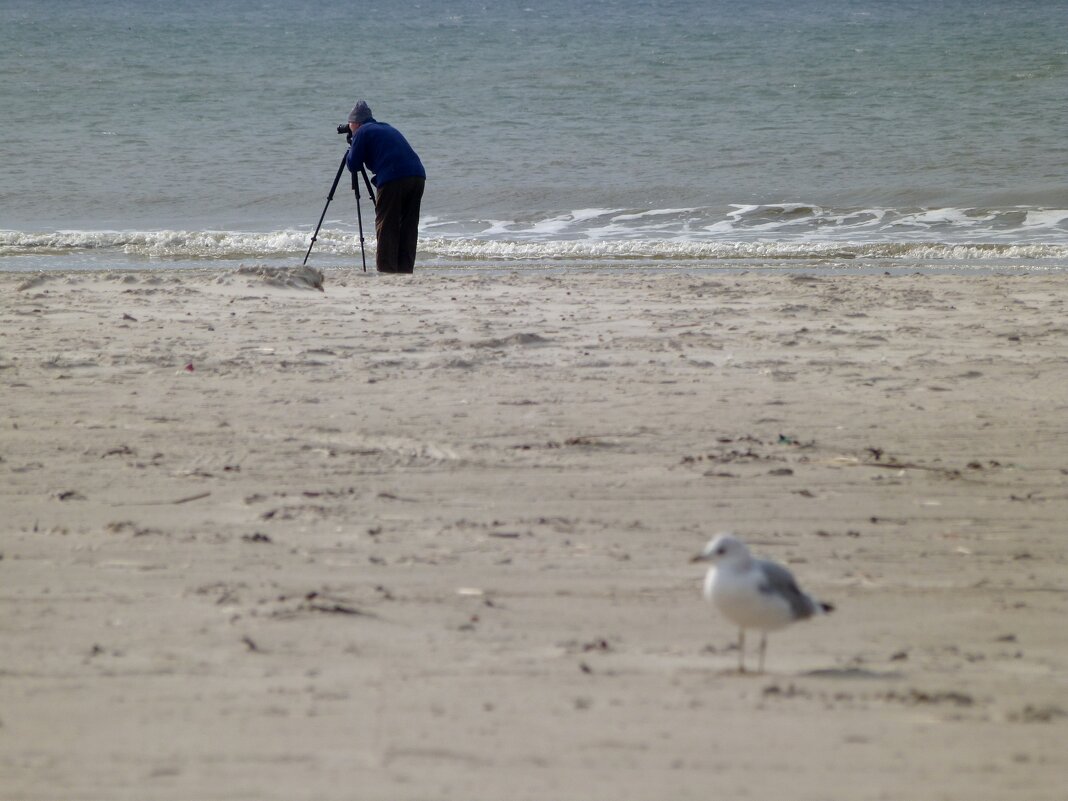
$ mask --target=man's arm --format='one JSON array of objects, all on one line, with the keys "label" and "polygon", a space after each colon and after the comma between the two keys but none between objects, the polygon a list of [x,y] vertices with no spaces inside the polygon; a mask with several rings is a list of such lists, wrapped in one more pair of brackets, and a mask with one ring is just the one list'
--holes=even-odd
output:
[{"label": "man's arm", "polygon": [[354,173],[358,172],[364,165],[364,154],[365,138],[361,135],[362,131],[358,130],[354,135],[352,140],[347,159],[347,165],[349,170]]}]

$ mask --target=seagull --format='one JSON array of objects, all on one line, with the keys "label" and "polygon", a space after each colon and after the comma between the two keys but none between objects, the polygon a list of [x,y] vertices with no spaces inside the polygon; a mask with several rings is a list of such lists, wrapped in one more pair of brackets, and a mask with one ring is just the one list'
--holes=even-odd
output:
[{"label": "seagull", "polygon": [[783,628],[790,623],[833,611],[832,605],[818,601],[802,591],[790,571],[779,563],[753,558],[747,546],[730,533],[716,535],[691,562],[713,561],[704,579],[703,594],[722,614],[739,627],[739,671],[745,673],[745,629],[758,629],[762,632],[759,655],[759,672],[763,672],[768,632]]}]

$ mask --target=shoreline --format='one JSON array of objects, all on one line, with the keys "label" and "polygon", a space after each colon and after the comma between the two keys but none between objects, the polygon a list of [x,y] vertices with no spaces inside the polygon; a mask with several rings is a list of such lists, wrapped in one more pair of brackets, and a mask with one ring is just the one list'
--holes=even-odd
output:
[{"label": "shoreline", "polygon": [[[1,544],[0,797],[321,799],[348,785],[363,798],[698,798],[786,794],[799,799],[1059,799],[1064,779],[1060,745],[1068,731],[1068,589],[1063,524],[1068,515],[1067,294],[1058,274],[876,274],[577,269],[419,272],[414,277],[326,274],[321,294],[305,273],[198,269],[0,274],[0,372],[7,413],[0,444],[6,511]],[[787,563],[808,591],[837,605],[835,615],[770,635],[766,675],[736,675],[735,631],[700,600],[701,572],[687,561],[714,532],[733,528],[760,555]]]},{"label": "shoreline", "polygon": [[[921,259],[884,259],[852,258],[835,260],[821,257],[812,259],[724,259],[719,261],[654,259],[611,260],[603,259],[585,261],[573,259],[484,261],[476,263],[417,263],[417,274],[440,277],[480,274],[498,277],[515,274],[568,275],[578,272],[592,275],[689,273],[697,275],[723,276],[812,274],[825,277],[876,276],[908,276],[915,275],[971,277],[1018,276],[1055,276],[1068,272],[1068,263],[1058,259],[1022,261],[1011,257],[985,260]],[[0,275],[21,276],[107,276],[113,274],[161,274],[176,273],[217,280],[262,271],[296,271],[302,269],[300,255],[284,258],[243,261],[201,260],[145,263],[142,259],[130,264],[76,267],[60,266],[15,268],[0,262]],[[325,277],[343,278],[363,272],[358,253],[345,263],[312,257],[305,266],[323,273]],[[371,253],[365,277],[376,275]],[[50,264],[60,260],[46,259]]]}]

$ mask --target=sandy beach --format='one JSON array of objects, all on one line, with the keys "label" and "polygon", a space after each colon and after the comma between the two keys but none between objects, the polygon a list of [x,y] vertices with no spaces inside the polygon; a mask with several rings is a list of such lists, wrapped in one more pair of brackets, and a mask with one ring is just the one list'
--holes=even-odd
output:
[{"label": "sandy beach", "polygon": [[[0,274],[0,475],[0,799],[11,801],[190,799],[417,801],[614,801],[710,799],[1060,801],[1068,784],[1068,557],[1068,310],[1063,275],[820,275],[667,270],[423,271],[410,278],[327,269],[320,291],[315,274],[252,269]],[[771,635],[765,674],[737,673],[736,630],[700,598],[703,568],[688,561],[715,532],[733,530],[760,555],[786,563],[810,592],[836,605],[836,612]]]}]

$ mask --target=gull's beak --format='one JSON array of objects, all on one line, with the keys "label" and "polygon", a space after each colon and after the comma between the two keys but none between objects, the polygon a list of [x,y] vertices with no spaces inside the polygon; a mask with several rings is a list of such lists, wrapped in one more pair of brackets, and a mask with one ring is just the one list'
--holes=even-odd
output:
[{"label": "gull's beak", "polygon": [[701,562],[706,560],[705,556],[700,553],[689,559],[690,563],[696,563]]}]

